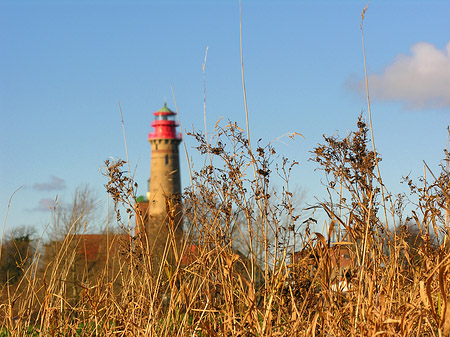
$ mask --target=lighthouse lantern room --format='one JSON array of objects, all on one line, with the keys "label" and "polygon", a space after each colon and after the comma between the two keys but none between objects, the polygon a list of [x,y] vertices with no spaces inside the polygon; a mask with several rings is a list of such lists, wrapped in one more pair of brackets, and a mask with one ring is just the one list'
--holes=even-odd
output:
[{"label": "lighthouse lantern room", "polygon": [[176,113],[172,111],[167,107],[166,103],[164,103],[164,107],[158,111],[154,112],[155,119],[151,122],[151,126],[154,127],[154,132],[149,133],[148,137],[149,141],[156,139],[174,139],[181,140],[181,134],[177,134],[176,129],[178,124],[175,120]]}]

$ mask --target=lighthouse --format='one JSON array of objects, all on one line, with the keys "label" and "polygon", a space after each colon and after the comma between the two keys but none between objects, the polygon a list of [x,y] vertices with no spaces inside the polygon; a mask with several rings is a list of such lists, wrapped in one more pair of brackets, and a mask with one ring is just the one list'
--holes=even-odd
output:
[{"label": "lighthouse", "polygon": [[151,145],[151,165],[147,196],[146,197],[147,201],[138,202],[138,207],[140,215],[137,219],[137,224],[136,233],[145,234],[149,248],[154,255],[162,255],[166,245],[172,246],[181,241],[183,236],[182,223],[183,218],[182,213],[180,168],[179,153],[179,145],[182,140],[181,133],[177,132],[178,123],[175,121],[176,113],[170,110],[164,102],[164,107],[154,113],[154,120],[150,123],[154,130],[148,134],[148,140]]}]

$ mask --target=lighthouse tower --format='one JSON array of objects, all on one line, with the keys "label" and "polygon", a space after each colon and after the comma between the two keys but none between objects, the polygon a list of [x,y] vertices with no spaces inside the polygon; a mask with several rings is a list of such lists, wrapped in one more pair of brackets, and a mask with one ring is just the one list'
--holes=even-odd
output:
[{"label": "lighthouse tower", "polygon": [[170,110],[165,103],[163,107],[158,111],[154,112],[154,120],[150,125],[155,129],[148,134],[148,139],[151,145],[151,166],[147,197],[148,202],[141,202],[139,205],[142,217],[138,222],[137,233],[145,230],[150,249],[157,254],[161,254],[164,250],[165,244],[173,244],[173,238],[178,244],[183,237],[182,224],[181,185],[180,177],[179,146],[182,139],[180,133],[176,133],[178,124],[175,120],[176,113]]}]

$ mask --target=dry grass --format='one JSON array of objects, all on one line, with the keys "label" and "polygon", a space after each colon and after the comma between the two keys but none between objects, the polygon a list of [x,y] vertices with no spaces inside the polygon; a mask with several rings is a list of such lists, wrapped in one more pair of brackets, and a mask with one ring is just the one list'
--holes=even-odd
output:
[{"label": "dry grass", "polygon": [[[168,237],[165,256],[172,256],[172,263],[155,265],[150,248],[137,238],[127,241],[108,255],[107,262],[95,271],[84,271],[76,278],[71,276],[78,261],[72,235],[67,235],[49,262],[43,263],[37,253],[17,285],[2,287],[1,324],[11,335],[103,336],[315,336],[449,336],[450,322],[448,291],[450,258],[444,212],[450,193],[449,177],[445,169],[431,181],[422,181],[420,187],[406,179],[418,201],[417,207],[407,220],[402,213],[403,201],[390,195],[375,174],[375,154],[366,147],[368,129],[361,118],[357,130],[344,139],[330,137],[315,149],[313,159],[328,175],[330,200],[314,207],[324,209],[330,220],[328,237],[310,232],[308,224],[299,226],[299,211],[292,206],[293,195],[289,190],[289,174],[294,164],[282,158],[277,170],[275,150],[269,146],[250,151],[244,132],[234,124],[216,128],[216,134],[208,143],[202,133],[195,134],[199,151],[212,156],[212,163],[193,175],[193,184],[184,195],[186,238],[182,250],[195,244],[197,248],[188,265],[181,264],[184,253]],[[125,162],[111,163],[104,170],[110,179],[107,186],[116,203],[124,205],[129,215],[134,215],[134,182],[121,170]],[[339,226],[341,243],[350,248],[355,260],[347,276],[352,289],[346,293],[335,289],[339,276],[331,256],[332,238]],[[279,195],[270,188],[272,169],[285,178],[285,186]],[[383,187],[389,208],[385,210],[397,228],[389,227],[377,215],[385,211],[379,198]],[[246,174],[253,164],[256,168],[258,184]],[[291,258],[293,251],[303,251],[294,262]],[[417,230],[412,236],[411,225]]]},{"label": "dry grass", "polygon": [[[445,212],[450,202],[450,187],[448,165],[438,174],[427,170],[432,179],[421,179],[418,184],[406,178],[415,202],[413,211],[405,214],[406,195],[393,196],[383,183],[378,167],[381,157],[368,148],[370,130],[361,116],[357,123],[357,129],[345,138],[327,137],[314,149],[312,158],[326,174],[329,199],[309,208],[323,210],[327,218],[327,235],[310,231],[311,218],[302,222],[304,211],[296,208],[295,195],[290,189],[290,172],[297,163],[278,157],[271,144],[252,150],[249,140],[248,112],[245,105],[247,128],[246,133],[232,122],[223,127],[216,125],[215,134],[191,134],[198,142],[197,150],[208,157],[200,171],[191,173],[191,185],[183,195],[185,237],[180,247],[172,230],[166,242],[163,256],[155,259],[151,241],[130,235],[137,213],[135,194],[136,186],[125,169],[126,161],[106,162],[107,191],[114,201],[118,222],[130,236],[118,243],[108,234],[106,260],[92,268],[77,255],[78,243],[72,231],[77,225],[75,218],[62,241],[52,243],[53,253],[38,249],[29,263],[22,263],[23,276],[18,283],[2,285],[0,289],[0,336],[352,336],[450,336],[449,279],[450,256]],[[333,256],[336,246],[347,247],[353,261],[344,273]],[[276,193],[269,182],[274,173],[285,181],[280,192]],[[338,290],[338,283],[345,280],[348,291]],[[245,89],[241,38],[241,60],[244,97]],[[450,158],[447,150],[444,159],[448,162]],[[169,217],[169,226],[176,226]],[[371,125],[368,87],[369,119]]]}]

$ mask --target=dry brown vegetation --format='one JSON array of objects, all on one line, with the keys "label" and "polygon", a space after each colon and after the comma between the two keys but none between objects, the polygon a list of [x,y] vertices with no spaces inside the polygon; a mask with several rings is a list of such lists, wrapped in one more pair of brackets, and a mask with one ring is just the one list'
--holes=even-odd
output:
[{"label": "dry brown vegetation", "polygon": [[[252,149],[248,139],[249,131],[248,118],[246,133],[233,123],[221,127],[216,125],[215,135],[191,134],[198,142],[197,150],[206,157],[205,165],[191,176],[191,184],[183,195],[185,239],[180,247],[174,235],[167,237],[162,261],[154,258],[152,244],[131,235],[136,215],[136,186],[125,167],[126,161],[106,162],[104,173],[108,180],[106,188],[114,202],[118,222],[129,236],[119,243],[107,232],[107,251],[104,263],[93,268],[77,258],[78,243],[74,242],[84,211],[66,223],[63,238],[51,243],[52,254],[38,249],[29,261],[20,254],[13,279],[2,284],[0,290],[0,336],[348,336],[450,336],[449,280],[450,266],[448,215],[450,201],[449,154],[446,150],[441,172],[433,172],[426,166],[428,178],[422,177],[417,184],[411,178],[405,178],[412,195],[392,195],[383,183],[378,167],[381,156],[374,152],[373,133],[361,116],[357,122],[357,129],[346,137],[324,137],[324,143],[316,147],[311,158],[326,175],[329,200],[310,206],[308,210],[322,210],[326,217],[326,235],[311,231],[310,223],[316,220],[298,206],[290,184],[290,174],[297,162],[278,157],[271,144]],[[345,273],[336,262],[335,247],[345,247],[353,259]],[[285,183],[276,193],[269,182],[274,173]],[[339,290],[339,281],[345,281],[346,291]],[[413,207],[404,208],[410,197]],[[369,130],[372,138],[372,151],[369,145]]]},{"label": "dry brown vegetation", "polygon": [[[259,146],[254,154],[250,149],[244,133],[235,123],[217,128],[215,137],[209,144],[200,133],[195,134],[200,152],[208,156],[208,163],[192,177],[192,184],[184,194],[186,240],[181,250],[169,236],[165,253],[175,259],[172,263],[154,265],[151,249],[135,238],[130,242],[125,240],[107,256],[107,262],[93,274],[80,267],[69,231],[47,264],[40,263],[41,258],[36,252],[30,265],[23,264],[23,276],[18,284],[2,286],[0,312],[4,335],[83,336],[167,336],[427,336],[449,336],[450,314],[448,298],[450,255],[448,249],[448,234],[444,216],[450,197],[449,173],[444,166],[440,174],[430,172],[432,179],[422,179],[419,186],[406,179],[417,202],[416,208],[407,217],[403,212],[405,197],[390,195],[375,171],[377,155],[368,148],[368,128],[361,117],[355,131],[345,138],[326,137],[323,144],[314,148],[312,160],[326,173],[330,200],[314,206],[325,211],[329,219],[329,232],[325,235],[311,232],[308,221],[300,221],[300,210],[292,206],[293,195],[289,188],[289,174],[296,163],[278,157],[271,146]],[[124,162],[108,163],[104,171],[109,179],[107,186],[115,201],[129,211],[120,220],[131,227],[134,220],[134,183],[123,169]],[[351,249],[355,261],[346,275],[350,290],[345,292],[336,289],[340,274],[331,260],[331,247],[338,243]],[[272,192],[269,179],[275,172],[286,181],[281,193]],[[181,263],[186,250],[193,245],[197,247],[188,264]],[[72,277],[75,266],[81,271],[79,277]],[[294,251],[299,252],[294,261],[291,257]]]}]

